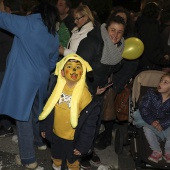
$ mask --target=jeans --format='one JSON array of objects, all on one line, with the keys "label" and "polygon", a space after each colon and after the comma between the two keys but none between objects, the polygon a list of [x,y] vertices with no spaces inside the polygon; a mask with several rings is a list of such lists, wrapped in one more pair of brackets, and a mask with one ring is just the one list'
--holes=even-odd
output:
[{"label": "jeans", "polygon": [[22,165],[23,164],[28,164],[32,163],[36,161],[35,154],[34,144],[37,146],[43,146],[44,144],[42,139],[40,135],[38,118],[39,114],[37,111],[38,109],[38,96],[36,96],[34,101],[33,106],[31,111],[29,120],[27,121],[16,121],[18,137],[19,151]]},{"label": "jeans", "polygon": [[[154,151],[161,151],[159,140],[159,138],[154,132],[154,131],[149,128],[144,126],[143,129],[144,129],[144,133],[149,144],[151,149]],[[165,138],[165,144],[164,149],[165,147],[165,153],[170,152],[170,127],[164,131],[161,132],[161,134],[162,132]]]}]

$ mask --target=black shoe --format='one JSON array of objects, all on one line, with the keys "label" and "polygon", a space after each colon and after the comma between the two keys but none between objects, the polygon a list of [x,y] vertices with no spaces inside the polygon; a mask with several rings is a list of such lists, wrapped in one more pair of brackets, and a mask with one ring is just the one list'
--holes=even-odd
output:
[{"label": "black shoe", "polygon": [[94,152],[93,151],[93,155],[90,161],[91,165],[96,166],[94,167],[99,167],[101,165],[101,161],[98,155]]},{"label": "black shoe", "polygon": [[108,138],[104,139],[99,142],[95,145],[95,148],[99,150],[102,150],[107,149],[105,148],[111,145],[111,139],[106,139]]},{"label": "black shoe", "polygon": [[15,134],[14,133],[14,131],[12,127],[6,128],[4,128],[4,127],[0,129],[0,137],[5,137],[11,135]]},{"label": "black shoe", "polygon": [[81,161],[80,165],[81,169],[86,170],[91,170],[91,165],[89,160],[85,160]]}]

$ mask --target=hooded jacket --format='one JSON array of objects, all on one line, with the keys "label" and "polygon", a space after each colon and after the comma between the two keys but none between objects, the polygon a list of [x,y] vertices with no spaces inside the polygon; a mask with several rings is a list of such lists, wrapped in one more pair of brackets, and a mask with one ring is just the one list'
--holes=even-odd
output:
[{"label": "hooded jacket", "polygon": [[[88,105],[82,110],[78,119],[78,124],[75,131],[74,138],[74,148],[75,148],[80,151],[81,154],[84,155],[89,153],[93,150],[94,144],[94,142],[97,136],[100,125],[100,121],[101,105],[100,101],[95,98],[89,103],[91,104]],[[53,134],[54,115],[54,108],[48,116],[47,116],[45,120],[40,121],[40,131],[46,133],[46,139],[50,142],[54,141],[53,140],[54,132]],[[58,77],[53,74],[52,73],[50,80],[48,92],[50,96],[56,84],[57,78]]]}]

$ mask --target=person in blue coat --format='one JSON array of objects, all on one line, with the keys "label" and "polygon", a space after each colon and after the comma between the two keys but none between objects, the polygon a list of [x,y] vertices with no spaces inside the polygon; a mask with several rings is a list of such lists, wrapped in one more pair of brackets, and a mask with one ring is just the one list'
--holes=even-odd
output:
[{"label": "person in blue coat", "polygon": [[7,115],[15,119],[16,121],[18,135],[19,147],[19,153],[21,154],[16,156],[16,163],[25,165],[28,168],[34,169],[37,165],[35,156],[34,145],[41,146],[43,141],[40,141],[38,123],[37,124],[39,113],[42,111],[43,105],[47,95],[47,87],[51,71],[54,70],[56,63],[58,60],[58,48],[59,44],[58,40],[58,36],[56,32],[56,24],[59,20],[59,16],[57,11],[55,7],[51,5],[47,2],[42,2],[37,6],[35,7],[30,15],[26,16],[20,16],[3,12],[3,3],[1,4],[0,21],[0,28],[4,29],[14,34],[14,39],[12,47],[7,59],[6,71],[4,77],[0,91],[0,114]]}]

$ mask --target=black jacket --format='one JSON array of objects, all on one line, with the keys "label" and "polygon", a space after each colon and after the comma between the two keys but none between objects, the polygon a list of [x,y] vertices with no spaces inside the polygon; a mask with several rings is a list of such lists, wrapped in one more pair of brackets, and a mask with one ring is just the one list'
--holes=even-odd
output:
[{"label": "black jacket", "polygon": [[[78,120],[78,124],[75,131],[74,140],[74,148],[76,148],[78,150],[84,155],[91,152],[94,146],[94,142],[96,137],[97,137],[98,131],[100,124],[100,105],[101,107],[100,101],[94,98],[90,104],[84,108],[80,114],[80,116]],[[54,110],[53,110],[46,119],[40,122],[40,131],[46,132],[46,139],[51,143],[53,140],[53,134],[54,114]],[[49,86],[49,93],[52,92],[53,89],[56,82],[57,77],[55,76],[51,76],[51,78]]]},{"label": "black jacket", "polygon": [[138,36],[144,44],[144,51],[142,55],[139,59],[139,69],[143,67],[144,68],[148,66],[148,67],[153,68],[166,67],[170,65],[170,61],[165,60],[163,56],[164,56],[163,52],[161,49],[161,41],[160,30],[160,26],[157,20],[155,19],[148,18],[144,16],[140,16],[142,17],[139,17],[136,23],[136,28]]},{"label": "black jacket", "polygon": [[[112,73],[118,71],[121,67],[121,63],[120,63],[116,65],[109,65],[103,64],[99,61],[101,60],[104,43],[102,37],[101,38],[101,33],[100,26],[95,26],[94,29],[87,34],[87,37],[82,40],[79,45],[76,53],[79,55],[90,64],[93,70],[93,78],[89,79],[91,78],[87,77],[87,83],[89,87],[91,93],[94,94],[96,93],[96,90],[98,86],[102,86],[106,84],[108,80],[108,78],[111,74]],[[87,76],[89,75],[88,73]]]}]

